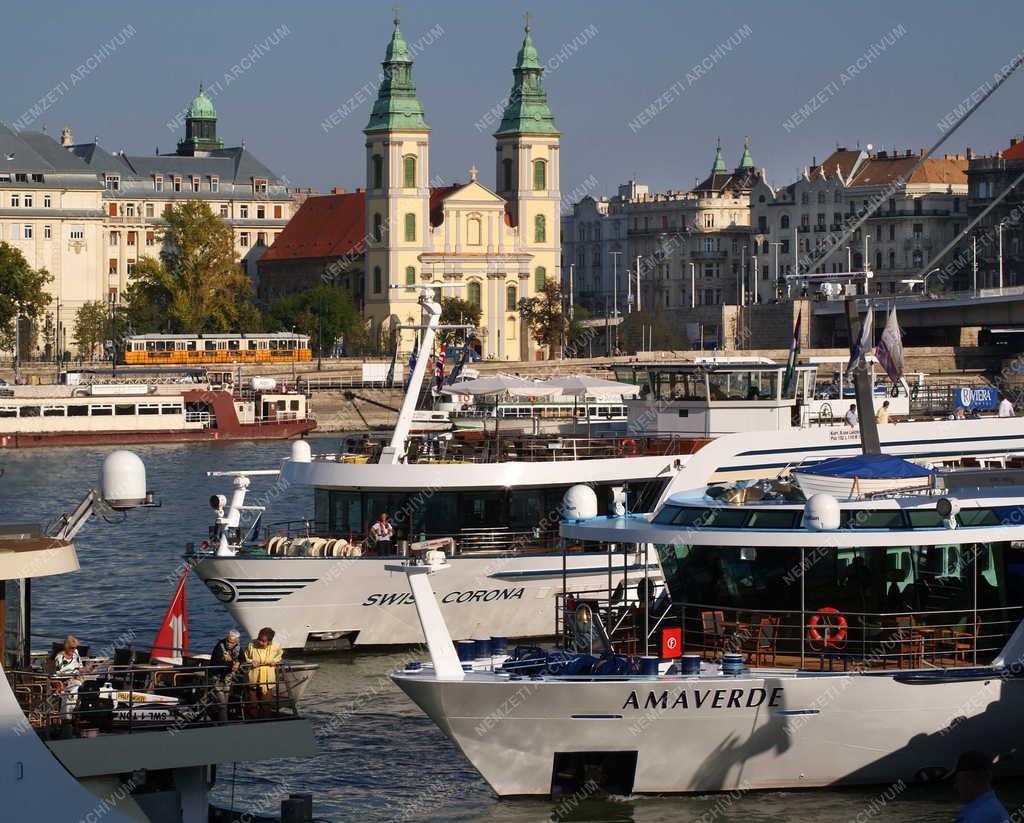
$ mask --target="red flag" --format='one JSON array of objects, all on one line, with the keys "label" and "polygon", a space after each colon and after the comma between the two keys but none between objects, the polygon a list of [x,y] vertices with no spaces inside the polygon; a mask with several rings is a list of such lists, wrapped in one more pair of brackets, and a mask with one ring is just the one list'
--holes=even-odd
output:
[{"label": "red flag", "polygon": [[188,640],[188,628],[185,583],[189,570],[187,567],[182,575],[165,616],[153,642],[152,658],[180,664],[189,651]]},{"label": "red flag", "polygon": [[662,630],[661,645],[661,658],[664,659],[676,658],[681,656],[682,638],[682,628],[667,628]]}]

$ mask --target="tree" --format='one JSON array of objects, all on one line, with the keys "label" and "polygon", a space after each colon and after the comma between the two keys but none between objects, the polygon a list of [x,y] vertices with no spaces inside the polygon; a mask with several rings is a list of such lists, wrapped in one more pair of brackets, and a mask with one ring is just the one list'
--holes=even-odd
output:
[{"label": "tree", "polygon": [[[0,242],[0,344],[6,349],[14,348],[16,335],[13,322],[17,316],[34,323],[39,321],[52,299],[45,287],[54,279],[45,269],[32,269],[20,251],[4,242]],[[21,341],[24,347],[27,341]]]},{"label": "tree", "polygon": [[202,201],[189,201],[169,208],[163,215],[168,224],[159,232],[164,245],[159,260],[143,257],[135,266],[126,294],[129,320],[138,331],[156,330],[191,333],[208,332],[251,331],[260,327],[259,313],[250,301],[251,283],[235,259],[233,231]]},{"label": "tree", "polygon": [[294,330],[310,335],[313,352],[321,349],[320,330],[323,334],[322,350],[328,357],[333,350],[335,341],[340,337],[344,337],[346,352],[362,351],[368,343],[365,325],[353,303],[349,292],[331,285],[323,284],[307,291],[278,298],[271,303],[264,317],[264,326],[266,331]]},{"label": "tree", "polygon": [[94,357],[97,348],[110,338],[111,330],[111,320],[107,305],[102,301],[88,301],[81,306],[75,316],[73,335],[74,342],[82,356]]},{"label": "tree", "polygon": [[[480,326],[482,310],[480,306],[470,301],[454,297],[446,297],[441,300],[442,313],[438,322],[442,325],[470,325],[476,328]],[[457,340],[467,340],[467,331],[457,332],[450,330],[443,330],[438,333],[439,341],[446,344],[453,343]]]},{"label": "tree", "polygon": [[580,338],[578,322],[570,322],[563,310],[563,292],[560,284],[549,279],[539,291],[539,296],[521,299],[519,303],[520,316],[527,321],[536,344],[549,350],[549,358],[557,352],[560,357],[565,341]]}]

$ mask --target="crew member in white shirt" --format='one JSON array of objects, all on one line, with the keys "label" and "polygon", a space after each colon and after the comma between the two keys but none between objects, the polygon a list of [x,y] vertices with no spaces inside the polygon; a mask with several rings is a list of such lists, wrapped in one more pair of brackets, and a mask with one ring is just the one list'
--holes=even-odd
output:
[{"label": "crew member in white shirt", "polygon": [[851,404],[850,408],[844,416],[844,420],[846,425],[852,428],[856,428],[858,425],[858,418],[856,406],[855,404]]},{"label": "crew member in white shirt", "polygon": [[998,417],[1002,418],[1005,417],[1015,417],[1015,410],[1013,404],[1006,395],[1003,395],[998,407]]},{"label": "crew member in white shirt", "polygon": [[393,553],[392,542],[393,544],[394,529],[388,518],[387,513],[381,513],[380,518],[371,526],[371,533],[374,539],[376,546],[377,553],[381,555],[389,555]]}]

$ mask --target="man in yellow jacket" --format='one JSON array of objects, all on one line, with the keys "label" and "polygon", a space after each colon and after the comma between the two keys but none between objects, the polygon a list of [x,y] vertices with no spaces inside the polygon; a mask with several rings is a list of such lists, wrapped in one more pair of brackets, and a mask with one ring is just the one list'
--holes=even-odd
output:
[{"label": "man in yellow jacket", "polygon": [[268,704],[276,698],[277,670],[284,654],[280,646],[273,642],[275,634],[272,628],[266,627],[260,630],[256,638],[250,642],[244,652],[243,659],[248,665],[248,684],[256,702],[264,705],[253,707],[262,711],[254,711],[254,714],[264,714],[271,708]]}]

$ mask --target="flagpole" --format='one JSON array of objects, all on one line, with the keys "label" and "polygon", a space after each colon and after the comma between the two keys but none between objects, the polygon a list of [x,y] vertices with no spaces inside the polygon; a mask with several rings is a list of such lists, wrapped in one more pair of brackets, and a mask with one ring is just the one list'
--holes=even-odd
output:
[{"label": "flagpole", "polygon": [[[852,370],[858,414],[858,421],[861,438],[861,446],[863,454],[880,454],[881,450],[873,403],[872,390],[866,364],[866,356],[856,357]],[[846,300],[846,310],[851,348],[851,354],[856,354],[856,342],[860,338],[859,317],[856,295],[849,295]],[[840,398],[844,394],[840,386]],[[870,311],[870,300],[868,304]]]}]

